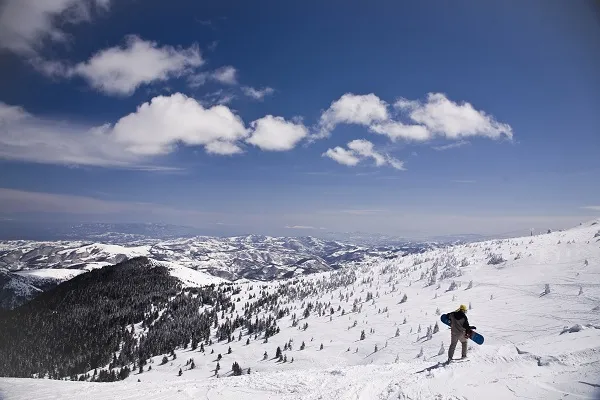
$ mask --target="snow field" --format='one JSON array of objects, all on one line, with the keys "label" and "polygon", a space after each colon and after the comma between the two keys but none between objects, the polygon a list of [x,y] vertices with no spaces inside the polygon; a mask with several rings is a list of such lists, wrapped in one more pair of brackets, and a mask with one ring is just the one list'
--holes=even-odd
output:
[{"label": "snow field", "polygon": [[[265,343],[262,335],[246,344],[246,332],[238,342],[239,329],[234,332],[232,343],[214,341],[203,353],[189,349],[176,349],[177,358],[161,366],[162,355],[152,358],[152,371],[134,372],[124,382],[106,383],[72,382],[26,379],[0,379],[0,398],[13,399],[136,399],[153,400],[205,398],[212,399],[507,399],[515,398],[550,399],[574,398],[600,399],[600,244],[594,237],[600,226],[589,223],[567,231],[521,238],[473,243],[390,260],[372,258],[354,267],[356,281],[351,285],[302,299],[280,298],[279,308],[290,307],[290,315],[278,320],[279,332]],[[444,313],[455,310],[460,303],[473,306],[467,315],[487,341],[481,347],[469,341],[469,361],[440,366],[447,354],[438,355],[442,342],[447,353],[450,337],[448,328],[439,321],[439,332],[428,340],[424,337],[428,328],[440,320],[435,310]],[[245,282],[237,285],[243,290],[233,298],[237,313],[242,314],[249,295],[265,290],[273,293],[282,282]],[[305,320],[303,302],[331,303],[335,311],[330,320],[329,306],[324,316],[317,316],[315,309]],[[337,274],[350,273],[342,271],[298,278],[298,288]],[[284,352],[289,362],[281,363],[274,359],[276,349],[292,339],[293,350]],[[192,282],[203,282],[202,277],[191,276],[187,269],[173,267],[174,275]],[[251,374],[238,377],[227,377],[235,360]],[[435,284],[427,286],[430,272],[436,260],[439,265]],[[500,254],[507,261],[494,265],[488,264],[490,254]],[[220,377],[215,377],[216,357],[222,355]],[[361,312],[352,312],[353,302],[360,297]],[[457,273],[461,275],[439,280],[442,274]],[[195,369],[189,369],[185,362],[194,358]],[[293,328],[291,317],[295,312],[299,325]],[[452,281],[461,287],[447,292]],[[542,295],[546,284],[550,284],[550,293]],[[464,258],[468,266],[456,267]],[[373,294],[373,300],[365,301],[368,292]],[[267,315],[276,311],[262,309]],[[363,329],[366,339],[359,340]],[[309,325],[305,331],[301,329],[305,322]],[[307,348],[299,350],[303,340]],[[405,293],[408,301],[400,303]],[[461,355],[459,344],[455,357]],[[346,303],[345,295],[353,292]],[[266,350],[269,359],[262,360]]]}]

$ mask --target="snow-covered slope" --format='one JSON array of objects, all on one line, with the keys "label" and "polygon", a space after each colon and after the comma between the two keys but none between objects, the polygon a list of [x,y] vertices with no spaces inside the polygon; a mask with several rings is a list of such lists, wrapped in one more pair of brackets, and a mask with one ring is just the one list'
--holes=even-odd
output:
[{"label": "snow-covered slope", "polygon": [[[290,308],[290,314],[277,321],[281,331],[266,342],[261,338],[233,332],[234,342],[215,342],[205,353],[189,348],[176,350],[177,357],[160,366],[162,355],[154,357],[142,373],[134,372],[125,381],[112,383],[69,382],[30,379],[0,378],[0,393],[7,399],[166,399],[523,399],[600,398],[600,234],[600,224],[595,221],[567,231],[528,237],[468,244],[392,259],[368,255],[363,262],[349,267],[357,274],[354,284],[331,290],[314,290],[305,298],[295,298],[296,288],[323,287],[341,273],[347,274],[353,271],[325,272],[284,281],[260,283],[250,282],[234,284],[242,290],[232,298],[242,304],[254,301],[248,297],[262,291],[273,292],[283,284],[289,294],[279,298],[279,309]],[[453,311],[461,303],[470,305],[469,320],[487,340],[480,346],[470,342],[469,361],[444,365],[450,337],[447,327],[439,324],[439,331],[427,338],[426,331],[439,320],[438,314]],[[283,352],[288,362],[273,359],[277,348],[291,341],[292,349]],[[238,362],[247,374],[232,378],[230,369],[233,362]],[[303,315],[308,303],[321,304],[322,316],[315,305],[307,319]],[[220,378],[214,372],[217,354],[222,354]],[[298,315],[297,327],[292,322],[292,314]],[[196,366],[193,370],[188,362],[192,357]],[[264,314],[277,312],[264,308]],[[363,329],[366,337],[360,340]]]}]

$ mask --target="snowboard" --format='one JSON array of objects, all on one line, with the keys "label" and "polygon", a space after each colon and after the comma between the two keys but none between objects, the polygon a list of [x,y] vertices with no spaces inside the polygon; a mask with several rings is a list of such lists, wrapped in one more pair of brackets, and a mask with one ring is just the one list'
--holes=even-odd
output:
[{"label": "snowboard", "polygon": [[[471,335],[467,335],[468,339],[469,338],[476,343],[480,345],[484,343],[484,337],[480,334],[474,331],[472,331]],[[451,326],[451,322],[447,314],[442,314],[440,320],[445,324],[448,326]]]}]

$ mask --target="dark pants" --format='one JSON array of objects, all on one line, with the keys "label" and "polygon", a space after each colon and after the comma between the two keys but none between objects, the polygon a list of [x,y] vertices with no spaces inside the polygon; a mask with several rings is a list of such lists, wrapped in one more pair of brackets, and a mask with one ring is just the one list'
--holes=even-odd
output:
[{"label": "dark pants", "polygon": [[460,341],[462,345],[462,356],[463,358],[467,356],[467,338],[463,336],[461,337],[456,335],[452,335],[451,337],[451,341],[450,346],[448,352],[448,358],[450,361],[453,357],[458,341]]}]

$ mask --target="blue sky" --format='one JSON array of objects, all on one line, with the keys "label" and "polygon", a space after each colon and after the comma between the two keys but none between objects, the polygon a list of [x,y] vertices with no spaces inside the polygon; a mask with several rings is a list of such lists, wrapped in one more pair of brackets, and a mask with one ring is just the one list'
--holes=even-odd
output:
[{"label": "blue sky", "polygon": [[221,230],[227,233],[262,233],[278,235],[316,235],[324,231],[364,231],[414,237],[458,233],[504,233],[522,230],[566,227],[600,215],[600,90],[600,9],[592,2],[535,1],[519,2],[371,2],[313,1],[297,2],[221,2],[105,0],[7,0],[0,7],[0,217],[33,220],[167,222]]}]

